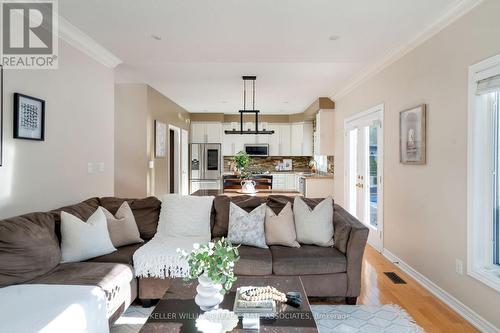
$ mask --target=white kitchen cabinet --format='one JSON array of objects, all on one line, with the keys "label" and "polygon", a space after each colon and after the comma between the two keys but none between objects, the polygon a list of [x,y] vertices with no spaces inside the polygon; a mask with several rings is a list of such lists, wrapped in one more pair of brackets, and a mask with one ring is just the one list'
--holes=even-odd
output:
[{"label": "white kitchen cabinet", "polygon": [[191,132],[190,130],[191,138],[191,143],[205,143],[205,124],[203,123],[196,123],[192,122],[191,125]]},{"label": "white kitchen cabinet", "polygon": [[293,173],[274,173],[272,174],[273,178],[273,189],[278,190],[295,190],[295,174]]},{"label": "white kitchen cabinet", "polygon": [[218,122],[206,122],[205,125],[206,143],[221,143],[222,141],[222,123]]},{"label": "white kitchen cabinet", "polygon": [[279,124],[276,123],[268,125],[269,130],[273,130],[276,132],[268,137],[268,142],[270,150],[269,155],[272,156],[290,156],[291,152],[290,150],[291,144],[290,140],[291,132],[291,128],[290,124]]},{"label": "white kitchen cabinet", "polygon": [[268,139],[269,149],[269,155],[272,156],[280,156],[280,137],[279,132],[280,134],[279,125],[277,124],[269,124],[269,130],[273,130],[276,132],[275,133],[271,135],[270,134]]},{"label": "white kitchen cabinet", "polygon": [[314,135],[314,155],[333,156],[334,154],[334,137],[332,127],[333,129],[333,111],[319,110],[316,116],[316,131]]},{"label": "white kitchen cabinet", "polygon": [[334,187],[333,178],[327,178],[305,177],[305,191],[304,196],[307,198],[325,198],[329,196],[333,196],[333,189]]},{"label": "white kitchen cabinet", "polygon": [[288,190],[294,190],[295,188],[295,174],[291,173],[285,175],[285,189]]},{"label": "white kitchen cabinet", "polygon": [[282,124],[284,125],[280,125],[280,156],[290,156],[291,154],[291,126],[288,124]]},{"label": "white kitchen cabinet", "polygon": [[234,146],[232,138],[234,135],[225,134],[226,129],[227,130],[232,130],[232,127],[230,123],[224,123],[222,127],[223,132],[222,137],[223,137],[222,142],[222,155],[225,156],[234,156]]},{"label": "white kitchen cabinet", "polygon": [[218,122],[191,122],[191,143],[222,143],[222,123]]},{"label": "white kitchen cabinet", "polygon": [[255,135],[225,134],[224,130],[231,130],[235,129],[239,130],[239,124],[231,123],[224,123],[222,127],[222,152],[223,156],[233,156],[244,149],[244,144],[255,143]]},{"label": "white kitchen cabinet", "polygon": [[291,156],[313,156],[313,130],[312,123],[306,122],[301,123],[295,123],[291,124],[290,152]]}]

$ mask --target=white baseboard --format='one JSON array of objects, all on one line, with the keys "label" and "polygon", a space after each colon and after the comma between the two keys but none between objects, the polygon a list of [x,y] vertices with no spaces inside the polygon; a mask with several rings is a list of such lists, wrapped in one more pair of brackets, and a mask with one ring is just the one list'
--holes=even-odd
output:
[{"label": "white baseboard", "polygon": [[382,254],[390,261],[400,268],[405,273],[415,280],[426,289],[460,315],[470,323],[482,332],[486,332],[491,333],[498,332],[500,333],[500,329],[496,327],[457,299],[437,285],[386,249],[382,249]]}]

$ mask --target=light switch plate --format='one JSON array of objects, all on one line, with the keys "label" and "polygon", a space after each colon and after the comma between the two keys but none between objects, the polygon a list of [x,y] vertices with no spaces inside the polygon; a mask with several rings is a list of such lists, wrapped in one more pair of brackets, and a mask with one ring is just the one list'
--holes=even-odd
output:
[{"label": "light switch plate", "polygon": [[88,162],[87,166],[87,170],[88,174],[92,174],[93,172],[93,163],[89,162]]},{"label": "light switch plate", "polygon": [[99,162],[98,164],[99,172],[103,173],[105,170],[105,163],[103,162]]}]

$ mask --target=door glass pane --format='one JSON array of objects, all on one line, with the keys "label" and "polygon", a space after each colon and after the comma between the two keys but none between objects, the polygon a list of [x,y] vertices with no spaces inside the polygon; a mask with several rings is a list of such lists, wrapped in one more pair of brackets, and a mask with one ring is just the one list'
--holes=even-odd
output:
[{"label": "door glass pane", "polygon": [[378,124],[369,126],[369,161],[368,165],[369,171],[369,205],[370,225],[377,229],[378,223],[378,216],[377,212],[378,208],[378,155],[379,151],[378,146],[378,132],[379,128]]},{"label": "door glass pane", "polygon": [[357,205],[357,143],[358,129],[353,129],[348,132],[349,148],[349,157],[348,181],[349,187],[348,210],[352,215],[356,215]]}]

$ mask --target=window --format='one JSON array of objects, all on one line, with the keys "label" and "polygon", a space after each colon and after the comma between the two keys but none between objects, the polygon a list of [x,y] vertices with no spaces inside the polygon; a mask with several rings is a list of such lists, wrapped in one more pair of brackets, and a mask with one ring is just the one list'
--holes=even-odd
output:
[{"label": "window", "polygon": [[469,73],[469,101],[468,136],[468,274],[497,290],[500,291],[500,54],[475,65],[471,66]]}]

